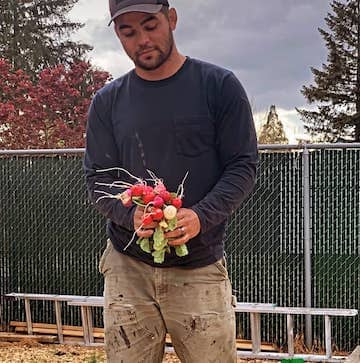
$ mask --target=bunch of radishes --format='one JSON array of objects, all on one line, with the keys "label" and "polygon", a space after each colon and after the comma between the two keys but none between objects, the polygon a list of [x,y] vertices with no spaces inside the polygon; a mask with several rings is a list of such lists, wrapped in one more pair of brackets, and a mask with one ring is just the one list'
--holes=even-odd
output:
[{"label": "bunch of radishes", "polygon": [[[152,254],[155,263],[163,263],[165,258],[165,254],[171,252],[165,233],[176,229],[177,221],[177,211],[181,208],[184,189],[183,187],[187,174],[180,185],[176,193],[168,191],[161,179],[157,178],[152,172],[148,170],[151,177],[150,181],[154,185],[150,185],[145,181],[132,175],[123,169],[117,168],[115,169],[124,171],[137,181],[134,185],[123,181],[110,184],[96,183],[99,185],[104,185],[125,189],[121,193],[113,195],[102,191],[96,191],[105,195],[99,198],[98,201],[103,198],[114,198],[120,200],[124,206],[129,207],[135,204],[141,206],[144,210],[141,226],[139,228],[143,228],[155,222],[157,225],[151,238],[138,238],[137,243],[143,251]],[[187,246],[184,244],[179,246],[175,246],[175,251],[179,258],[188,254]],[[132,242],[138,231],[135,231],[134,236],[125,248],[126,249]]]}]

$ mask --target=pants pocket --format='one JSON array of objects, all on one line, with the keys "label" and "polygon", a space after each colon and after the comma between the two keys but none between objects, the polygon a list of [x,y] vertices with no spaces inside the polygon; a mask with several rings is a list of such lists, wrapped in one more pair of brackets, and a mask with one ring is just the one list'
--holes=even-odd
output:
[{"label": "pants pocket", "polygon": [[193,316],[187,324],[187,334],[180,338],[179,345],[174,348],[185,362],[194,362],[203,363],[207,362],[226,363],[232,363],[236,362],[235,328],[235,318],[233,310],[220,314],[210,313]]},{"label": "pants pocket", "polygon": [[138,320],[135,310],[127,305],[121,306],[110,305],[110,307],[104,309],[104,317],[105,337],[107,353],[111,356],[124,350],[127,350],[139,344],[146,346],[152,344],[154,337],[153,333],[143,326]]},{"label": "pants pocket", "polygon": [[113,247],[111,242],[109,238],[107,241],[107,245],[105,249],[100,258],[98,268],[100,273],[103,274],[104,274],[105,270],[105,264],[107,256],[109,255]]}]

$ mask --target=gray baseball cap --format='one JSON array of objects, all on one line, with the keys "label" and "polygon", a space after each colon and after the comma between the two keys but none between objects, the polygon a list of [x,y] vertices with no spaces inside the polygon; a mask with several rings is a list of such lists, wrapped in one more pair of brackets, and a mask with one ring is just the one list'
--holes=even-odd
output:
[{"label": "gray baseball cap", "polygon": [[111,19],[108,25],[110,25],[113,20],[120,15],[129,12],[139,12],[152,13],[156,13],[160,11],[163,5],[169,6],[168,0],[109,0],[109,4]]}]

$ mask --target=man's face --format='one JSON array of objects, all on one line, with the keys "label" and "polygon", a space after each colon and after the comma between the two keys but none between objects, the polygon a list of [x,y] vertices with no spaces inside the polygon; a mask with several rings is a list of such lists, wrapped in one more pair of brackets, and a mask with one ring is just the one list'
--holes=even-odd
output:
[{"label": "man's face", "polygon": [[157,69],[166,62],[171,54],[174,44],[173,36],[172,32],[175,28],[176,24],[176,19],[175,21],[169,13],[169,18],[162,13],[153,14],[134,12],[119,15],[115,20],[115,31],[129,57],[133,60],[135,66],[144,70],[149,71]]}]

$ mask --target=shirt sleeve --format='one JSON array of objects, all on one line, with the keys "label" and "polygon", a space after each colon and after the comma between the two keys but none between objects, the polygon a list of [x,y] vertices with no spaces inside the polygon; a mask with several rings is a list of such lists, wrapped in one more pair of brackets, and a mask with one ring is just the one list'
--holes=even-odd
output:
[{"label": "shirt sleeve", "polygon": [[86,184],[90,199],[98,211],[107,218],[116,224],[131,231],[134,229],[133,222],[133,218],[135,207],[125,207],[119,200],[108,198],[98,199],[103,196],[102,191],[114,195],[122,191],[118,188],[101,185],[102,184],[111,184],[119,180],[117,171],[112,171],[102,172],[101,170],[112,168],[121,167],[118,155],[118,149],[114,137],[110,114],[110,107],[104,105],[101,97],[98,93],[94,98],[90,107],[88,115],[86,135],[86,147],[83,165],[85,173]]},{"label": "shirt sleeve", "polygon": [[258,162],[257,141],[255,129],[250,105],[245,92],[240,83],[233,73],[229,73],[224,79],[216,98],[216,104],[214,117],[216,121],[216,141],[217,149],[222,169],[222,174],[218,181],[206,196],[200,201],[192,207],[199,217],[201,225],[201,233],[204,233],[223,222],[237,209],[250,193],[255,185],[257,164]]}]

